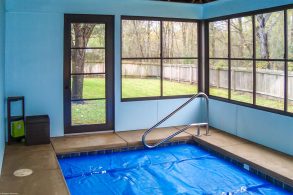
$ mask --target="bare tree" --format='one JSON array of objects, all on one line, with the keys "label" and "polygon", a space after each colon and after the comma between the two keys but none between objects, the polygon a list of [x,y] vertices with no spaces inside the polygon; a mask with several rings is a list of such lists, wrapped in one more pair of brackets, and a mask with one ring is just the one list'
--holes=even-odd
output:
[{"label": "bare tree", "polygon": [[244,56],[244,51],[243,51],[245,47],[247,49],[249,53],[249,54],[247,55],[252,56],[251,45],[251,43],[248,43],[245,37],[246,36],[244,32],[243,23],[242,18],[237,18],[237,24],[236,24],[233,22],[231,22],[231,26],[233,26],[233,30],[234,28],[237,32],[238,37],[239,35],[239,42],[240,44],[238,45],[239,51],[239,56]]},{"label": "bare tree", "polygon": [[150,39],[151,41],[151,21],[147,21],[147,55],[146,53],[147,56],[145,57],[151,57],[151,47],[152,47],[151,43]]},{"label": "bare tree", "polygon": [[[268,31],[266,30],[267,24],[268,21],[271,15],[271,13],[266,13],[268,14],[260,14],[256,16],[257,22],[258,22],[258,26],[256,28],[256,34],[259,39],[260,43],[260,52],[261,58],[265,59],[269,59],[270,57],[269,49],[268,36]],[[268,62],[267,64],[267,68],[270,69],[271,67],[271,63]]]},{"label": "bare tree", "polygon": [[[74,36],[74,42],[72,39],[72,43],[73,47],[78,48],[85,48],[87,45],[90,37],[92,33],[95,26],[94,24],[85,24],[75,23],[74,25],[73,23],[73,28],[74,32],[72,36]],[[85,49],[76,49],[72,50],[72,72],[75,73],[83,73],[84,71],[85,59]],[[82,99],[83,95],[83,85],[84,77],[82,76],[74,76],[72,80],[72,98],[77,99]]]},{"label": "bare tree", "polygon": [[182,42],[183,46],[183,49],[184,53],[182,54],[187,55],[185,54],[189,52],[187,52],[189,48],[188,49],[186,44],[187,42],[187,24],[183,23],[181,23],[181,28],[182,32],[183,44]]},{"label": "bare tree", "polygon": [[291,38],[290,42],[293,44],[293,14],[292,14],[290,19],[291,21],[290,33],[291,35],[290,34]]},{"label": "bare tree", "polygon": [[133,23],[134,29],[133,27],[135,34],[135,36],[137,40],[137,43],[139,43],[139,49],[142,57],[145,57],[144,50],[143,51],[144,46],[142,45],[143,41],[141,40],[142,36],[139,36],[142,34],[137,30],[141,28],[138,28],[138,21],[134,20],[133,19]]},{"label": "bare tree", "polygon": [[[210,45],[211,49],[210,47],[211,55],[211,57],[215,57],[215,52],[216,54],[215,47],[215,37],[213,37],[213,38]],[[210,35],[211,35],[215,36],[214,35],[215,28],[213,23],[210,23]]]}]

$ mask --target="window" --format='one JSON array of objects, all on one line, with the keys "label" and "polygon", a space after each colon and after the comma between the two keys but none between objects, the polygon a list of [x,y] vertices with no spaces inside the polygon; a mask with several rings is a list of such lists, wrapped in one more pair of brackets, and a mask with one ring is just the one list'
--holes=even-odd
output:
[{"label": "window", "polygon": [[285,9],[233,18],[212,19],[209,23],[209,68],[208,79],[209,83],[208,94],[216,98],[222,98],[234,101],[235,103],[239,102],[259,108],[263,108],[267,109],[293,113],[293,9]]},{"label": "window", "polygon": [[228,20],[212,22],[209,25],[209,33],[210,37],[209,40],[209,51],[210,59],[209,63],[210,79],[210,95],[218,96],[219,97],[228,98],[228,42]]},{"label": "window", "polygon": [[122,17],[122,71],[122,99],[156,99],[170,97],[189,96],[197,93],[198,83],[198,48],[197,39],[198,41],[197,23],[190,20],[170,20],[134,17]]},{"label": "window", "polygon": [[253,24],[251,15],[246,17],[242,17],[234,18],[230,20],[230,28],[231,60],[231,75],[230,73],[231,81],[231,99],[237,101],[248,103],[253,103]]}]

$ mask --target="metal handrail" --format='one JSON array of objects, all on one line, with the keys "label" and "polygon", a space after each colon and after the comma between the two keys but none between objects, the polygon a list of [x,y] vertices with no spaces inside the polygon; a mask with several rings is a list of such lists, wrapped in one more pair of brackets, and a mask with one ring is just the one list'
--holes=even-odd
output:
[{"label": "metal handrail", "polygon": [[[168,141],[177,135],[185,131],[191,127],[193,126],[197,126],[198,128],[197,134],[199,137],[200,133],[200,126],[206,126],[206,135],[209,135],[209,100],[208,96],[204,93],[202,92],[199,93],[194,95],[187,101],[171,113],[156,124],[146,131],[144,133],[142,137],[142,141],[145,147],[150,148],[154,148],[167,141]],[[176,113],[187,105],[195,99],[199,97],[203,97],[205,98],[206,106],[206,118],[207,122],[203,123],[196,123],[185,126],[184,128],[171,135],[164,139],[153,145],[150,145],[146,143],[146,136],[154,129],[163,123]]]}]

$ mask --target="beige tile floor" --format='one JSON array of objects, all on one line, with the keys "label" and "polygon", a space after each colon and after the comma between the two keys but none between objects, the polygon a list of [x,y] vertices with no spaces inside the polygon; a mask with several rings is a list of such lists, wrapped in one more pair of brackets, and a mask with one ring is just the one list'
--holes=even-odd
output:
[{"label": "beige tile floor", "polygon": [[[133,131],[111,133],[68,136],[57,138],[51,138],[52,145],[29,146],[17,145],[10,145],[6,147],[2,174],[0,177],[0,193],[14,193],[34,195],[42,194],[54,194],[58,195],[68,194],[67,187],[57,163],[56,154],[107,149],[111,149],[132,146],[137,146],[141,145],[141,137],[144,131],[145,130]],[[197,142],[212,148],[227,155],[231,155],[241,162],[247,163],[260,169],[265,173],[270,174],[279,179],[293,186],[293,157],[267,148],[212,128],[210,131],[210,136],[203,135],[199,137],[195,136],[196,128],[190,128],[189,130],[173,138],[175,141],[193,139]],[[159,128],[152,132],[147,138],[148,143],[153,143],[166,137],[182,127],[172,127],[168,128]],[[30,168],[35,171],[31,176],[20,178],[13,176],[13,171],[20,168]],[[205,129],[201,127],[201,134],[205,134]]]}]

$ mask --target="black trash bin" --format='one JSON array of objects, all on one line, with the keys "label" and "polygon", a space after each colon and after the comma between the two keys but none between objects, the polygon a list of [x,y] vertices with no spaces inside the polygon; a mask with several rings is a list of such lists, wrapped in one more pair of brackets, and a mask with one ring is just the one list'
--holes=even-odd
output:
[{"label": "black trash bin", "polygon": [[26,123],[25,127],[26,131],[25,133],[26,145],[30,145],[49,144],[50,142],[50,120],[48,115],[42,115],[40,116],[30,116],[26,117]]}]

